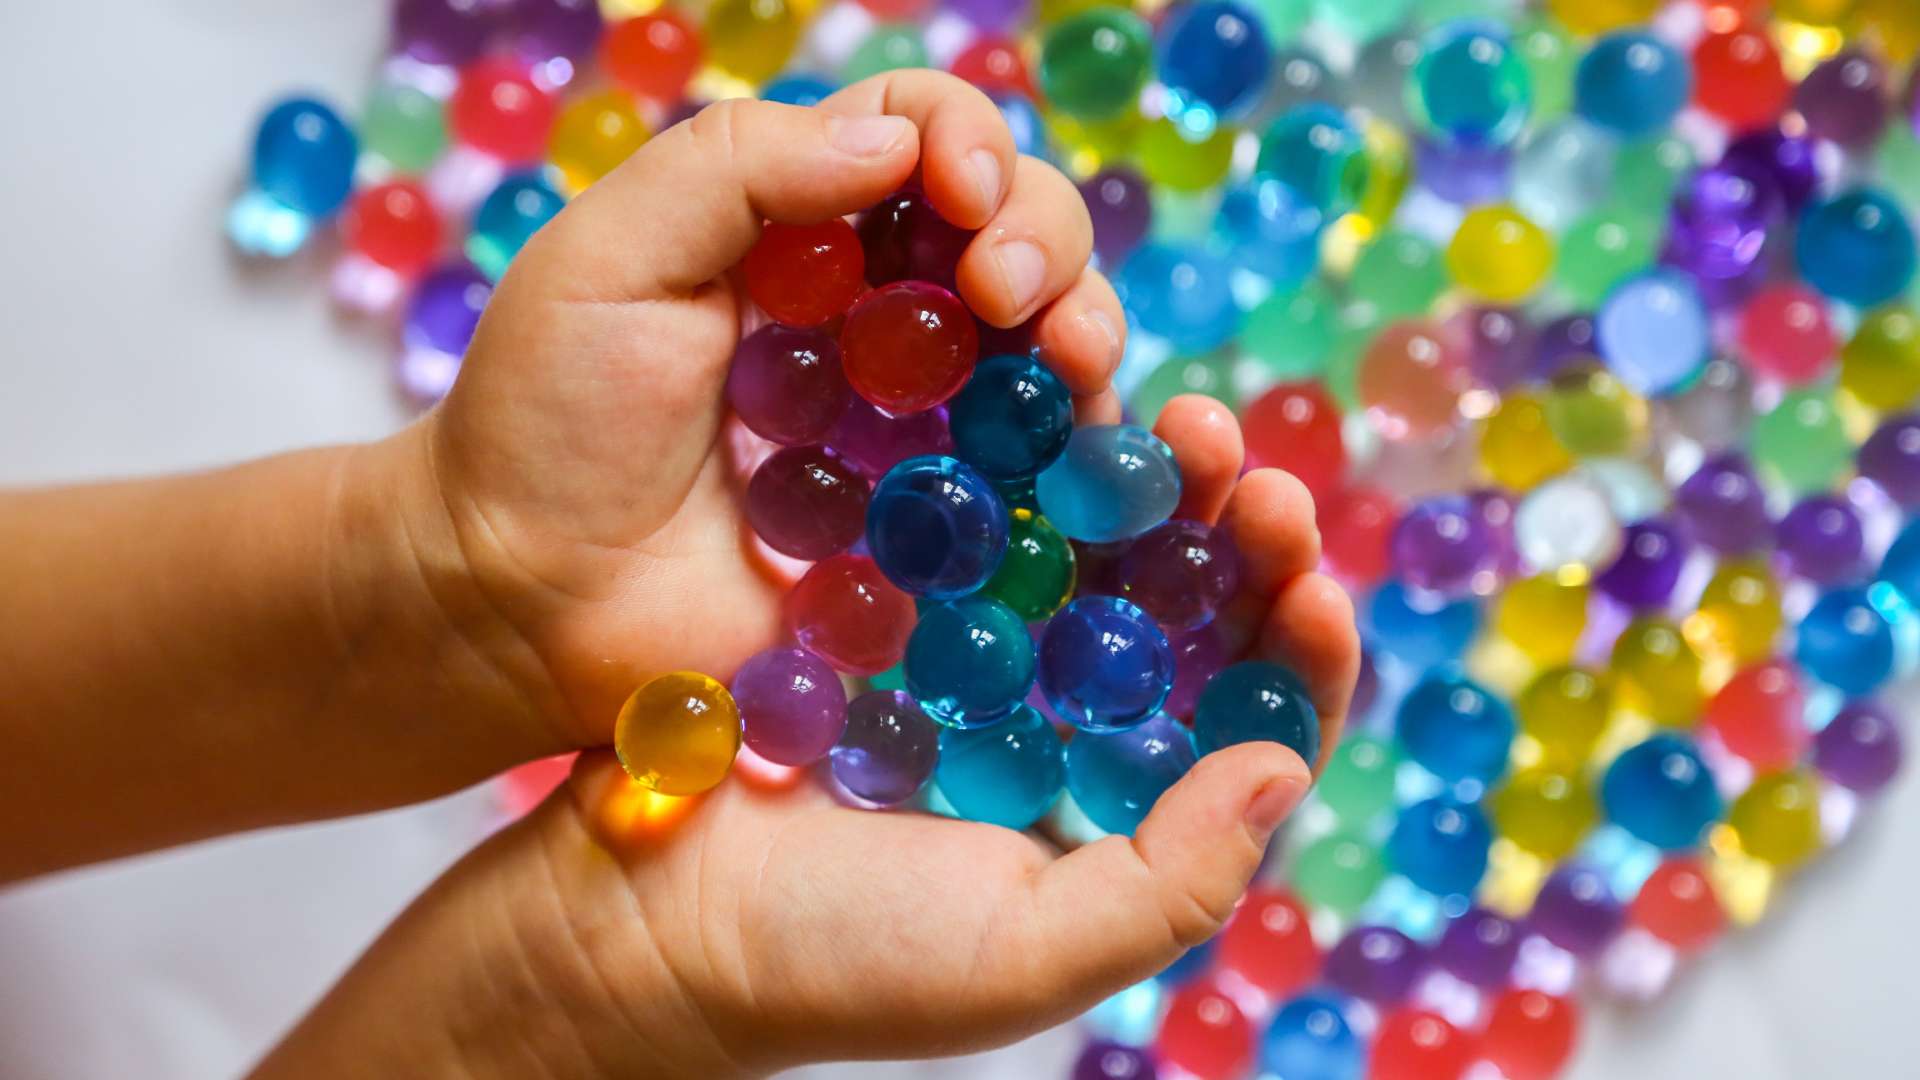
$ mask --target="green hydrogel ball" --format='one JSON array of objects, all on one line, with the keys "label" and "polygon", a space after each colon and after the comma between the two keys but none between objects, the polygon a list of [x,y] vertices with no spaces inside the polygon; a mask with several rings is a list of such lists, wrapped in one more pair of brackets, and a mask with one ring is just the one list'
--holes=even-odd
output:
[{"label": "green hydrogel ball", "polygon": [[1376,305],[1364,302],[1348,302],[1336,314],[1336,335],[1323,376],[1328,389],[1345,413],[1364,411],[1364,404],[1360,399],[1357,384],[1359,363],[1367,347],[1378,334],[1386,321]]},{"label": "green hydrogel ball", "polygon": [[1068,540],[1044,518],[1025,510],[1015,510],[1010,518],[1008,547],[998,569],[981,590],[984,595],[1001,601],[1027,623],[1040,622],[1050,617],[1070,599],[1075,584],[1076,570],[1075,558]]},{"label": "green hydrogel ball", "polygon": [[1249,6],[1258,18],[1270,44],[1279,45],[1290,41],[1300,33],[1312,18],[1314,0],[1249,0]]},{"label": "green hydrogel ball", "polygon": [[383,158],[401,172],[417,173],[426,171],[444,153],[448,140],[442,102],[414,87],[389,85],[375,88],[367,103],[360,132],[365,149]]},{"label": "green hydrogel ball", "polygon": [[886,24],[875,28],[847,59],[842,70],[842,78],[848,84],[885,72],[898,69],[931,66],[928,50],[917,27],[904,24]]},{"label": "green hydrogel ball", "polygon": [[1369,736],[1354,736],[1344,741],[1335,749],[1315,788],[1319,799],[1348,825],[1361,826],[1392,808],[1395,801],[1395,776],[1400,759],[1390,742]]},{"label": "green hydrogel ball", "polygon": [[1152,74],[1153,63],[1152,35],[1146,22],[1129,11],[1101,6],[1064,19],[1047,34],[1042,49],[1039,74],[1043,92],[1054,108],[1087,121],[1118,115],[1132,105]]},{"label": "green hydrogel ball", "polygon": [[1354,300],[1373,305],[1385,320],[1424,313],[1448,285],[1448,274],[1439,249],[1423,236],[1400,230],[1385,231],[1359,255],[1349,280],[1349,290]]},{"label": "green hydrogel ball", "polygon": [[1296,893],[1311,905],[1330,909],[1337,913],[1350,916],[1359,910],[1373,894],[1387,874],[1386,867],[1379,848],[1353,833],[1337,831],[1316,840],[1300,851],[1293,864],[1291,878]]},{"label": "green hydrogel ball", "polygon": [[1573,78],[1580,53],[1561,26],[1551,19],[1535,17],[1518,24],[1513,32],[1513,44],[1529,74],[1533,95],[1533,119],[1536,124],[1564,113],[1571,107]]},{"label": "green hydrogel ball", "polygon": [[1618,203],[1650,215],[1663,214],[1680,180],[1694,168],[1695,156],[1688,144],[1671,134],[1641,141],[1622,148],[1616,156],[1614,174],[1614,197]]},{"label": "green hydrogel ball", "polygon": [[870,677],[868,683],[870,689],[887,691],[902,690],[906,689],[903,664],[898,664]]},{"label": "green hydrogel ball", "polygon": [[1198,356],[1173,356],[1154,368],[1133,392],[1130,402],[1134,415],[1143,426],[1151,427],[1168,401],[1181,394],[1196,393],[1211,396],[1234,408],[1238,406],[1233,381],[1233,364],[1231,356],[1223,353],[1211,353]]},{"label": "green hydrogel ball", "polygon": [[1316,0],[1316,13],[1320,22],[1360,44],[1400,26],[1414,6],[1413,0]]},{"label": "green hydrogel ball", "polygon": [[1338,302],[1321,282],[1308,281],[1295,290],[1270,294],[1248,313],[1241,337],[1242,350],[1276,380],[1294,380],[1316,376],[1325,370],[1338,333]]},{"label": "green hydrogel ball", "polygon": [[1578,308],[1595,309],[1614,285],[1627,276],[1649,265],[1658,253],[1660,230],[1656,223],[1639,212],[1610,206],[1587,214],[1570,225],[1561,239],[1555,273],[1556,282]]},{"label": "green hydrogel ball", "polygon": [[1775,477],[1797,495],[1829,491],[1852,464],[1853,448],[1829,391],[1822,388],[1808,388],[1787,393],[1775,408],[1757,420],[1752,431],[1752,456],[1757,466]]}]

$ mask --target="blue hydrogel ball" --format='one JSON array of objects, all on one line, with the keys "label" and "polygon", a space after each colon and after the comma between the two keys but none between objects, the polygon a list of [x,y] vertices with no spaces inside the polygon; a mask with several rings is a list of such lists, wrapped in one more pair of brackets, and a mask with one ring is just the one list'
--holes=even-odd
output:
[{"label": "blue hydrogel ball", "polygon": [[333,109],[321,102],[306,98],[291,98],[276,105],[263,117],[255,139],[252,166],[254,185],[285,206],[317,219],[330,216],[345,203],[351,192],[360,145],[354,133]]},{"label": "blue hydrogel ball", "polygon": [[1385,848],[1389,865],[1419,887],[1437,895],[1468,894],[1477,886],[1487,867],[1492,830],[1479,804],[1440,795],[1407,807],[1400,812]]},{"label": "blue hydrogel ball", "polygon": [[1675,48],[1653,34],[1640,31],[1620,31],[1599,38],[1580,61],[1575,77],[1575,108],[1586,120],[1630,139],[1645,136],[1663,130],[1688,101],[1693,86],[1689,61]]},{"label": "blue hydrogel ball", "polygon": [[1006,508],[992,484],[974,468],[954,458],[928,455],[906,459],[889,470],[875,487],[868,505],[866,543],[876,564],[892,583],[912,595],[938,600],[960,597],[976,591],[996,570],[1008,544],[1009,523]]},{"label": "blue hydrogel ball", "polygon": [[789,74],[768,83],[761,90],[762,100],[800,106],[814,106],[838,91],[839,85],[818,75],[800,74]]},{"label": "blue hydrogel ball", "polygon": [[1018,615],[1001,602],[985,597],[969,597],[924,608],[908,642],[903,665],[907,688],[934,720],[951,727],[972,728],[993,724],[1009,715],[1026,697],[1034,682],[1035,658],[1031,637]]},{"label": "blue hydrogel ball", "polygon": [[1697,845],[1706,827],[1721,815],[1723,803],[1712,776],[1691,740],[1672,734],[1657,734],[1621,753],[1608,768],[1602,781],[1600,795],[1607,817],[1642,841],[1665,850],[1683,850]]},{"label": "blue hydrogel ball", "polygon": [[1266,661],[1243,661],[1224,668],[1211,679],[1201,693],[1195,709],[1194,730],[1197,748],[1203,755],[1232,745],[1255,741],[1275,741],[1293,749],[1310,767],[1317,759],[1320,747],[1320,719],[1303,682],[1290,670]]},{"label": "blue hydrogel ball", "polygon": [[1859,307],[1869,307],[1896,297],[1906,289],[1915,272],[1915,238],[1903,211],[1891,197],[1873,189],[1856,189],[1808,206],[1801,218],[1797,239],[1797,263],[1803,277],[1826,294]]},{"label": "blue hydrogel ball", "polygon": [[1287,185],[1331,220],[1354,208],[1366,186],[1370,172],[1363,137],[1340,109],[1320,102],[1298,105],[1277,117],[1262,136],[1255,171]]},{"label": "blue hydrogel ball", "polygon": [[1397,711],[1396,734],[1411,758],[1446,782],[1474,781],[1488,787],[1506,771],[1511,744],[1518,727],[1507,702],[1464,675],[1429,673],[1405,695]]},{"label": "blue hydrogel ball", "polygon": [[1102,732],[1128,729],[1152,717],[1166,700],[1174,678],[1174,654],[1164,632],[1144,610],[1129,601],[1109,596],[1088,596],[1072,601],[1049,620],[1040,640],[1038,662],[1040,687],[1057,715],[1087,731]]},{"label": "blue hydrogel ball", "polygon": [[1272,49],[1258,16],[1246,7],[1226,0],[1202,0],[1175,11],[1160,32],[1158,76],[1173,96],[1167,114],[1177,116],[1202,108],[1212,117],[1230,114],[1251,103],[1266,85],[1272,64]]},{"label": "blue hydrogel ball", "polygon": [[949,730],[942,734],[940,760],[934,775],[936,786],[954,810],[963,818],[1019,830],[1030,827],[1047,813],[1062,789],[1065,781],[1064,746],[1051,724],[1032,708],[1023,705],[1008,717],[988,727],[968,730]]},{"label": "blue hydrogel ball", "polygon": [[1802,667],[1814,677],[1852,695],[1868,694],[1882,685],[1892,674],[1895,664],[1895,647],[1891,623],[1872,603],[1865,588],[1841,588],[1822,594],[1798,625],[1796,655]]},{"label": "blue hydrogel ball", "polygon": [[1395,579],[1378,586],[1365,607],[1369,640],[1377,644],[1380,650],[1419,670],[1460,657],[1478,632],[1482,616],[1478,604],[1467,598],[1448,600],[1437,594],[1413,590]]},{"label": "blue hydrogel ball", "polygon": [[1260,1058],[1263,1075],[1295,1080],[1357,1080],[1362,1074],[1366,1047],[1348,1021],[1339,998],[1324,993],[1310,992],[1296,997],[1279,1008],[1261,1039]]},{"label": "blue hydrogel ball", "polygon": [[990,357],[978,364],[968,382],[948,404],[950,427],[957,457],[997,483],[1031,477],[1056,460],[1065,449],[1073,428],[1071,393],[1056,374],[1032,357],[1010,354]]},{"label": "blue hydrogel ball", "polygon": [[[1064,453],[1035,479],[1035,493],[1043,514],[1063,535],[1076,540],[1102,543],[1130,539],[1167,520],[1179,502],[1181,480],[1178,467],[1168,446],[1142,427],[1124,424],[1075,428]],[[876,490],[874,505],[878,506],[881,494]]]},{"label": "blue hydrogel ball", "polygon": [[1066,784],[1080,810],[1096,825],[1108,833],[1131,835],[1159,798],[1195,764],[1198,755],[1191,732],[1163,712],[1130,730],[1107,733],[1080,732],[1068,743],[1066,753]]},{"label": "blue hydrogel ball", "polygon": [[1523,129],[1531,107],[1531,88],[1526,66],[1504,32],[1494,23],[1468,18],[1441,25],[1424,41],[1424,52],[1411,73],[1412,111],[1441,135],[1468,147],[1495,147],[1509,144]]},{"label": "blue hydrogel ball", "polygon": [[1878,576],[1879,580],[1885,581],[1901,594],[1909,604],[1920,604],[1920,517],[1909,522],[1897,536],[1886,552]]},{"label": "blue hydrogel ball", "polygon": [[272,259],[288,258],[303,248],[313,229],[313,218],[286,205],[277,199],[258,189],[247,189],[230,206],[226,219],[227,234],[236,251],[245,256]]},{"label": "blue hydrogel ball", "polygon": [[1318,267],[1323,214],[1288,185],[1274,178],[1257,174],[1225,193],[1216,220],[1216,233],[1226,245],[1233,263],[1270,281],[1277,289],[1292,286],[1304,281]]},{"label": "blue hydrogel ball", "polygon": [[501,182],[476,211],[471,232],[466,242],[466,252],[471,262],[496,282],[502,277],[511,261],[539,229],[562,210],[566,202],[554,189],[536,175],[511,176]]},{"label": "blue hydrogel ball", "polygon": [[1611,291],[1597,315],[1596,326],[1600,352],[1610,368],[1630,389],[1647,396],[1670,393],[1686,385],[1708,360],[1711,347],[1711,329],[1706,306],[1690,277],[1672,270],[1653,270],[1625,280]]},{"label": "blue hydrogel ball", "polygon": [[989,95],[996,105],[1014,140],[1016,151],[1023,155],[1045,161],[1053,159],[1045,120],[1037,106],[1027,96],[1011,91],[997,91]]},{"label": "blue hydrogel ball", "polygon": [[1177,959],[1152,977],[1152,981],[1166,987],[1177,988],[1205,976],[1211,971],[1217,948],[1214,939],[1210,939],[1184,951]]},{"label": "blue hydrogel ball", "polygon": [[1231,283],[1232,266],[1224,256],[1194,245],[1149,242],[1136,250],[1119,269],[1113,283],[1127,313],[1142,330],[1167,340],[1179,353],[1201,353],[1226,343],[1239,329],[1243,316],[1234,299]]}]

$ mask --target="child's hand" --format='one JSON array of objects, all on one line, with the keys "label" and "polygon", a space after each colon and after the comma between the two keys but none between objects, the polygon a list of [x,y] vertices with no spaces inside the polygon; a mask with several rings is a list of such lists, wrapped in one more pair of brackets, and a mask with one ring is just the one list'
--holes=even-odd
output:
[{"label": "child's hand", "polygon": [[[1069,854],[1002,827],[840,807],[812,782],[774,793],[733,778],[664,830],[635,826],[621,808],[626,782],[606,752],[586,754],[569,788],[474,854],[407,914],[262,1071],[415,1073],[723,1076],[830,1058],[928,1056],[1001,1043],[1061,1020],[1165,964],[1218,929],[1311,777],[1293,751],[1263,742],[1210,755],[1162,799],[1133,840],[1112,837]],[[1079,195],[1051,166],[1014,156],[1009,135],[989,100],[946,75],[905,71],[850,87],[817,111],[738,101],[715,107],[661,136],[566,210],[519,257],[487,313],[458,386],[425,428],[420,450],[451,546],[423,546],[443,604],[569,742],[604,746],[621,699],[649,674],[688,667],[724,676],[775,639],[779,588],[749,554],[735,471],[719,439],[725,378],[743,303],[727,273],[752,244],[762,219],[813,222],[871,205],[916,173],[943,215],[980,233],[959,269],[962,296],[983,319],[1003,327],[1034,318],[1037,344],[1074,392],[1083,423],[1117,416],[1109,380],[1121,353],[1122,314],[1106,281],[1085,267],[1091,233]],[[1183,466],[1182,516],[1223,521],[1246,559],[1245,594],[1222,618],[1244,650],[1288,662],[1308,680],[1333,745],[1352,688],[1359,652],[1345,593],[1314,571],[1320,546],[1306,489],[1282,472],[1240,473],[1243,445],[1231,413],[1206,398],[1177,399],[1157,425]]]}]

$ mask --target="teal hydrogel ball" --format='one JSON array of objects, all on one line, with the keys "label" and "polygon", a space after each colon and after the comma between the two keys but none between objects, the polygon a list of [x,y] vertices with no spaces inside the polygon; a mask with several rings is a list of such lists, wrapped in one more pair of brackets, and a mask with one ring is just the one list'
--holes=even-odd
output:
[{"label": "teal hydrogel ball", "polygon": [[1028,828],[1046,814],[1065,785],[1064,745],[1050,723],[1030,706],[1022,705],[1010,716],[990,726],[971,730],[949,730],[942,733],[939,762],[933,778],[941,793],[961,818],[1019,830]]}]

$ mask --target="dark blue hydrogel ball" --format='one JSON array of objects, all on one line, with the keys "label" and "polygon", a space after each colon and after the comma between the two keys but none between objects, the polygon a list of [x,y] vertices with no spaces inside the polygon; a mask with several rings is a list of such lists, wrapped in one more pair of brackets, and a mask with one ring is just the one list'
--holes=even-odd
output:
[{"label": "dark blue hydrogel ball", "polygon": [[1916,269],[1915,238],[1904,213],[1894,199],[1873,189],[1856,189],[1808,206],[1801,218],[1796,241],[1797,263],[1803,277],[1826,294],[1859,307],[1869,307],[1891,299],[1904,292]]},{"label": "dark blue hydrogel ball", "polygon": [[953,458],[930,455],[906,459],[889,470],[875,487],[867,510],[867,547],[879,568],[895,585],[912,595],[936,599],[957,598],[976,591],[996,571],[1008,541],[1009,522],[1005,506],[991,483],[971,466]]},{"label": "dark blue hydrogel ball", "polygon": [[1397,712],[1396,733],[1411,758],[1447,782],[1471,780],[1488,786],[1505,771],[1517,726],[1509,706],[1498,696],[1465,676],[1431,673],[1404,697]]},{"label": "dark blue hydrogel ball", "polygon": [[310,98],[292,98],[275,105],[264,117],[256,135],[252,163],[254,184],[281,204],[316,218],[330,216],[344,204],[351,192],[359,148],[355,134],[331,107]]},{"label": "dark blue hydrogel ball", "polygon": [[1203,755],[1236,744],[1254,741],[1276,741],[1296,751],[1310,767],[1317,759],[1320,747],[1319,717],[1303,682],[1289,669],[1264,661],[1241,661],[1222,670],[1204,687],[1196,707],[1194,729],[1197,746]]},{"label": "dark blue hydrogel ball", "polygon": [[1057,375],[1031,356],[999,355],[980,362],[966,384],[948,404],[950,427],[957,457],[997,483],[1031,477],[1050,465],[1065,449],[1073,430],[1071,393]]},{"label": "dark blue hydrogel ball", "polygon": [[971,728],[992,724],[1014,712],[1033,685],[1035,660],[1031,637],[1017,614],[999,601],[984,597],[970,597],[925,607],[909,639],[903,664],[907,688],[935,720],[952,727]]},{"label": "dark blue hydrogel ball", "polygon": [[1486,870],[1493,831],[1479,805],[1440,795],[1402,809],[1385,848],[1390,866],[1421,888],[1438,895],[1471,894]]},{"label": "dark blue hydrogel ball", "polygon": [[1841,588],[1822,594],[1799,624],[1796,657],[1807,673],[1851,695],[1865,695],[1880,687],[1892,674],[1896,662],[1892,626],[1872,602],[1866,588]]},{"label": "dark blue hydrogel ball", "polygon": [[1131,835],[1161,796],[1196,763],[1197,754],[1192,735],[1179,722],[1162,713],[1129,730],[1109,733],[1079,732],[1068,744],[1066,754],[1067,786],[1080,810],[1096,825],[1108,833]]},{"label": "dark blue hydrogel ball", "polygon": [[1368,602],[1365,613],[1369,640],[1387,653],[1416,668],[1425,668],[1460,657],[1477,633],[1481,618],[1478,603],[1468,598],[1449,600],[1434,594],[1412,590],[1399,581],[1389,581],[1378,587]]},{"label": "dark blue hydrogel ball", "polygon": [[1060,717],[1087,731],[1118,731],[1142,723],[1158,712],[1170,691],[1174,675],[1174,654],[1164,633],[1147,612],[1127,600],[1106,596],[1090,596],[1074,600],[1049,620],[1039,644],[1039,682],[1050,705]]},{"label": "dark blue hydrogel ball", "polygon": [[837,91],[840,86],[821,76],[805,74],[790,74],[776,79],[763,87],[761,93],[762,100],[800,106],[814,106]]},{"label": "dark blue hydrogel ball", "polygon": [[1202,0],[1175,10],[1162,27],[1159,45],[1159,79],[1172,93],[1174,100],[1169,115],[1178,115],[1203,107],[1212,117],[1227,114],[1251,103],[1266,85],[1272,62],[1272,49],[1258,16],[1240,4],[1218,0]]},{"label": "dark blue hydrogel ball", "polygon": [[1340,997],[1316,991],[1295,998],[1279,1007],[1262,1038],[1260,1052],[1262,1075],[1297,1080],[1358,1080],[1361,1074],[1366,1047],[1347,1019]]},{"label": "dark blue hydrogel ball", "polygon": [[1621,753],[1608,768],[1601,785],[1601,800],[1609,819],[1643,841],[1666,850],[1683,850],[1697,845],[1706,827],[1721,815],[1723,803],[1712,776],[1691,740],[1672,734],[1657,734]]},{"label": "dark blue hydrogel ball", "polygon": [[1669,44],[1654,35],[1638,31],[1624,31],[1599,37],[1581,60],[1576,73],[1574,90],[1577,111],[1591,123],[1632,139],[1664,129],[1687,102],[1691,92],[1691,71],[1689,61]]}]

